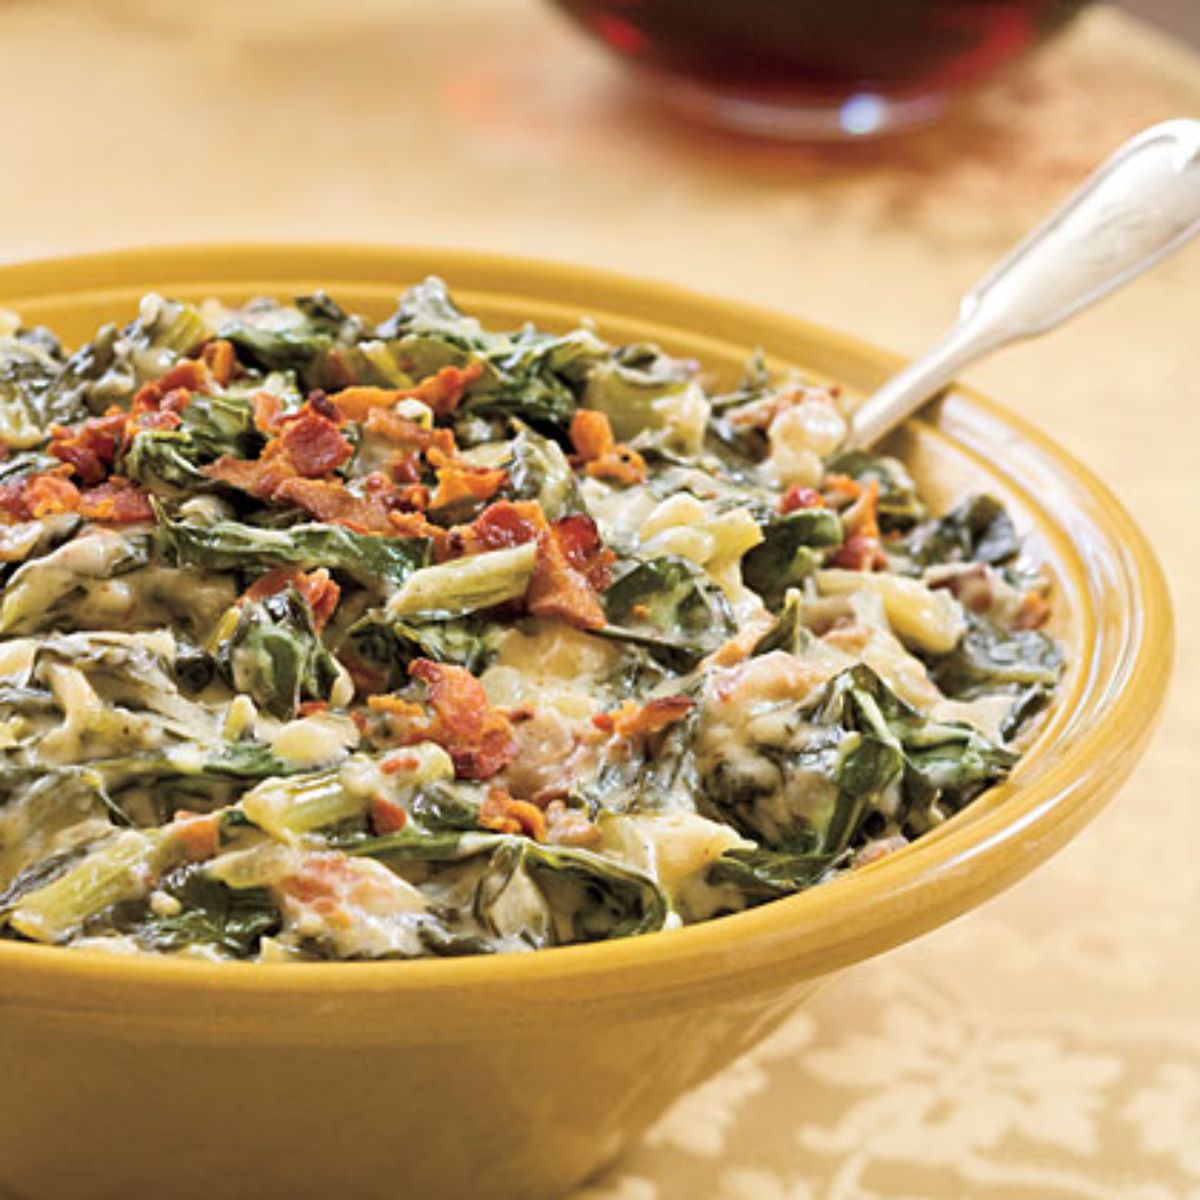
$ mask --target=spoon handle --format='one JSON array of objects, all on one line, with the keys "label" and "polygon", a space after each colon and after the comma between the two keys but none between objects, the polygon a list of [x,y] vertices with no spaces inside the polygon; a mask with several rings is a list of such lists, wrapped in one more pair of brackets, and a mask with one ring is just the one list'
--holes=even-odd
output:
[{"label": "spoon handle", "polygon": [[848,443],[863,447],[877,441],[953,380],[968,364],[1011,342],[1044,333],[1149,268],[1200,231],[1200,119],[1175,119],[1152,126],[1126,143],[1085,181],[1050,218],[1023,239],[962,301],[958,321],[931,350],[888,381],[858,408],[852,419]]}]

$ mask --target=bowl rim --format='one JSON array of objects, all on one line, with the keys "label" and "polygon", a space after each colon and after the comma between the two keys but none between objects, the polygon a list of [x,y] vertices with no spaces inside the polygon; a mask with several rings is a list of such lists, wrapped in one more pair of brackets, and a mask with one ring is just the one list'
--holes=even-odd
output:
[{"label": "bowl rim", "polygon": [[[688,1007],[759,984],[795,984],[843,967],[926,932],[1009,885],[1064,843],[1117,790],[1149,736],[1165,695],[1173,651],[1172,611],[1163,573],[1146,539],[1105,483],[1027,421],[971,388],[955,385],[947,402],[1011,432],[1060,473],[1120,549],[1117,565],[1129,596],[1123,627],[1123,685],[1089,728],[1053,755],[1036,778],[1005,795],[1003,804],[955,828],[955,821],[886,860],[813,889],[732,916],[653,934],[516,955],[355,963],[251,964],[113,955],[0,940],[0,1004],[39,1004],[73,1011],[154,1010],[166,1000],[222,994],[230,1005],[300,1005],[317,996],[377,996],[381,1002],[436,1001],[449,988],[481,988],[552,1017],[568,992],[576,1006],[638,1000],[650,992]],[[581,314],[604,311],[631,321],[658,318],[680,333],[699,327],[757,330],[774,357],[789,359],[779,346],[819,344],[837,357],[863,365],[881,379],[906,361],[867,342],[758,305],[711,296],[661,281],[567,263],[450,248],[348,243],[233,243],[151,246],[0,264],[0,306],[19,308],[25,302],[171,284],[192,289],[255,284],[296,287],[325,278],[330,286],[401,285],[432,269],[451,280],[471,278],[462,292],[487,288],[510,300],[552,298]]]}]

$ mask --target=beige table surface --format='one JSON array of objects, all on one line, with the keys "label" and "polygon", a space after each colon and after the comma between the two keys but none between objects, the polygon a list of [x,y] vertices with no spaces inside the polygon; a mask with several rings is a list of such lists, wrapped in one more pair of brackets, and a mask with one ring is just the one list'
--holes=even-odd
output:
[{"label": "beige table surface", "polygon": [[[980,271],[1098,159],[1141,125],[1172,115],[1200,115],[1200,60],[1110,9],[1098,8],[953,128],[903,151],[821,157],[751,147],[665,125],[635,103],[616,68],[536,0],[218,0],[212,3],[47,0],[0,4],[1,257],[14,258],[142,242],[230,239],[350,239],[439,244],[527,253],[628,270],[774,306],[914,353],[931,340]],[[850,973],[768,1047],[684,1100],[617,1169],[585,1194],[610,1200],[872,1200],[876,1197],[984,1197],[997,1200],[1196,1200],[1200,1195],[1200,519],[1195,500],[1200,444],[1200,245],[1046,341],[1006,353],[972,379],[1036,420],[1109,481],[1149,532],[1167,566],[1181,620],[1174,692],[1158,738],[1116,803],[1071,847],[1015,891],[929,938]]]}]

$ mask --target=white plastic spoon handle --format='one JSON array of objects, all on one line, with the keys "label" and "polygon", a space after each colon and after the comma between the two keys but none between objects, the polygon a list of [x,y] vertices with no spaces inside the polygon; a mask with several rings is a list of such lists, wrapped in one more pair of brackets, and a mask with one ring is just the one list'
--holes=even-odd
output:
[{"label": "white plastic spoon handle", "polygon": [[858,408],[851,421],[850,445],[866,446],[876,442],[957,377],[966,366],[1003,345],[1046,332],[1140,274],[1200,231],[1200,119],[1176,119],[1150,127],[1121,147],[1050,218],[1026,237],[963,299],[957,324],[926,354],[896,375]]}]

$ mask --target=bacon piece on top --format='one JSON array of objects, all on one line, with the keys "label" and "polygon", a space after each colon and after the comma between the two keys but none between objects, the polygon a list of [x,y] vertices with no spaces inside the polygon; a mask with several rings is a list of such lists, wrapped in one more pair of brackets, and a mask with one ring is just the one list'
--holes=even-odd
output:
[{"label": "bacon piece on top", "polygon": [[569,435],[578,458],[589,476],[629,484],[645,481],[647,471],[645,462],[640,454],[626,445],[616,441],[608,416],[601,412],[589,409],[579,409],[572,418]]},{"label": "bacon piece on top", "polygon": [[401,744],[410,745],[423,741],[434,741],[448,751],[459,778],[482,779],[495,775],[513,760],[517,749],[510,723],[504,714],[491,706],[482,684],[464,668],[419,658],[409,665],[409,675],[427,685],[426,713],[421,707],[392,696],[370,696],[367,704],[371,711],[382,715],[389,735],[398,736]]},{"label": "bacon piece on top", "polygon": [[522,800],[514,799],[508,791],[493,785],[479,811],[479,823],[485,828],[501,833],[526,836],[543,843],[547,836],[547,826],[545,814],[535,804]]}]

